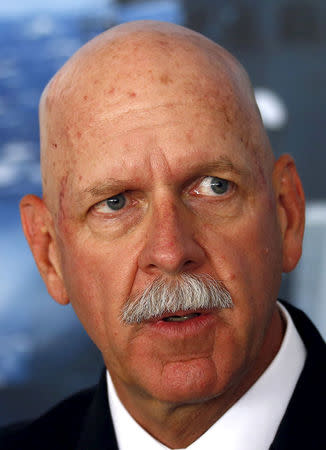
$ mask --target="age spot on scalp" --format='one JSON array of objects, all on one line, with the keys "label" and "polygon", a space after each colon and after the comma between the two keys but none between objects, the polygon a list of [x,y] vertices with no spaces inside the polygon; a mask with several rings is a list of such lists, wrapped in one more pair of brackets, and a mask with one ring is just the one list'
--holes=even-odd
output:
[{"label": "age spot on scalp", "polygon": [[232,124],[232,121],[229,110],[229,106],[223,103],[222,105],[222,109],[226,119],[226,121],[228,124]]},{"label": "age spot on scalp", "polygon": [[173,83],[173,81],[169,76],[168,74],[162,74],[160,77],[160,82],[165,85],[167,85],[171,83]]},{"label": "age spot on scalp", "polygon": [[168,47],[169,45],[169,43],[165,40],[159,39],[158,38],[155,42],[162,47]]}]

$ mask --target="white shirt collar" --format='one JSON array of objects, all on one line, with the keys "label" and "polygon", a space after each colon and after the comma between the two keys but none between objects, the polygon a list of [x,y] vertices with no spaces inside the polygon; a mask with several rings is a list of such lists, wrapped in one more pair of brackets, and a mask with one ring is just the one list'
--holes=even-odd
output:
[{"label": "white shirt collar", "polygon": [[[213,426],[187,448],[189,450],[207,450],[213,448],[221,448],[225,450],[236,450],[269,449],[282,419],[304,365],[306,357],[306,350],[290,316],[286,309],[278,303],[286,324],[286,331],[279,351],[269,366],[256,382]],[[118,397],[109,374],[107,371],[107,381],[110,410],[120,450],[140,449],[145,450],[160,450],[168,448],[156,440],[141,427],[132,417],[123,406]]]}]

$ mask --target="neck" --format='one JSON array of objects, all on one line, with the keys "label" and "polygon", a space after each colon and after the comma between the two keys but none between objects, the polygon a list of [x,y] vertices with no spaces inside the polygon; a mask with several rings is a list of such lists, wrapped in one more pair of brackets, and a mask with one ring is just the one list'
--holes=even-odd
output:
[{"label": "neck", "polygon": [[179,404],[160,401],[139,390],[132,389],[112,377],[118,396],[125,407],[137,422],[150,434],[156,439],[171,449],[185,448],[195,441],[203,434],[230,408],[235,404],[263,373],[274,358],[280,348],[285,328],[278,309],[273,316],[270,328],[256,361],[243,375],[241,381],[233,384],[223,392],[203,401],[190,404]]}]

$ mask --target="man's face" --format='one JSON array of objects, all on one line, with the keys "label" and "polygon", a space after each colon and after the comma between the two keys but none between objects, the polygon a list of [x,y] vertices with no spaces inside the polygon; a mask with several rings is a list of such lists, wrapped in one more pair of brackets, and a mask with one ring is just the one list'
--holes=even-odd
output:
[{"label": "man's face", "polygon": [[[100,349],[118,390],[125,389],[161,400],[179,402],[194,402],[213,397],[239,383],[255,366],[271,342],[271,324],[275,315],[275,301],[279,287],[282,267],[282,245],[269,169],[263,164],[264,150],[259,148],[260,130],[253,134],[250,119],[229,92],[208,102],[203,95],[186,92],[162,78],[160,82],[166,91],[163,102],[154,83],[151,94],[142,95],[138,88],[127,93],[123,103],[119,94],[116,106],[106,113],[103,104],[92,110],[92,115],[71,129],[58,145],[70,145],[70,154],[60,180],[59,205],[56,228],[63,278],[69,299],[87,331]],[[208,275],[223,282],[233,298],[234,308],[220,311],[214,310],[185,322],[165,322],[161,320],[133,325],[123,324],[119,316],[129,296],[141,292],[159,276],[170,280],[184,272]]]}]

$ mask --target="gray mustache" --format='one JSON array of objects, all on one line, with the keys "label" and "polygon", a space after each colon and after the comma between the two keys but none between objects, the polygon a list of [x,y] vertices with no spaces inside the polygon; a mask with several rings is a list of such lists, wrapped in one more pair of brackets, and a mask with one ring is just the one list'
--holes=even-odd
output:
[{"label": "gray mustache", "polygon": [[230,294],[222,282],[216,280],[210,276],[205,274],[191,274],[183,273],[176,278],[171,280],[161,277],[157,279],[151,284],[141,293],[137,295],[129,297],[121,313],[121,319],[123,323],[128,325],[139,324],[145,321],[156,319],[164,315],[176,313],[178,311],[184,311],[215,308],[219,309],[232,308],[234,305]]}]

